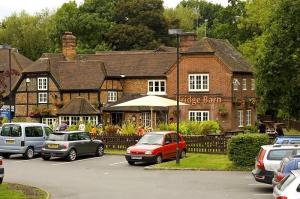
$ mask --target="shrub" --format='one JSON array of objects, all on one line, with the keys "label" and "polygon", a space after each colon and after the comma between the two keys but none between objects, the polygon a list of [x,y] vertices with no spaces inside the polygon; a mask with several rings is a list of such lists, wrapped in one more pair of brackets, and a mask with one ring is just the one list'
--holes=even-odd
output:
[{"label": "shrub", "polygon": [[136,132],[136,125],[134,123],[130,122],[125,122],[124,124],[123,122],[121,129],[121,133],[125,135],[134,135]]},{"label": "shrub", "polygon": [[245,126],[247,127],[243,127],[244,134],[245,133],[259,133],[258,129],[256,128],[258,127],[252,126]]},{"label": "shrub", "polygon": [[[214,121],[205,121],[201,122],[191,121],[181,121],[179,125],[179,132],[184,135],[200,135],[215,134],[219,133],[220,129],[220,126],[218,122]],[[166,131],[164,130],[176,131],[177,128],[176,123],[172,123],[168,124],[163,123],[159,125],[157,130],[159,130]]]},{"label": "shrub", "polygon": [[115,125],[107,125],[109,126],[105,126],[104,130],[104,134],[110,134],[108,135],[115,134],[119,133],[120,129],[120,127]]},{"label": "shrub", "polygon": [[78,130],[79,126],[80,125],[69,125],[67,129],[69,131],[74,131]]},{"label": "shrub", "polygon": [[261,145],[265,145],[269,143],[269,139],[268,135],[264,134],[240,134],[238,135],[233,137],[229,140],[228,145],[228,156],[231,161],[237,166],[253,166],[255,162],[254,160],[258,153],[260,149]]}]

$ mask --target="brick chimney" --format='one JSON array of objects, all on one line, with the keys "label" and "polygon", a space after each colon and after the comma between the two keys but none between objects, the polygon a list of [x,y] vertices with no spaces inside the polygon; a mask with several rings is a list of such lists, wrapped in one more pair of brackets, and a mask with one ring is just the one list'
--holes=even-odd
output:
[{"label": "brick chimney", "polygon": [[75,59],[76,55],[76,37],[71,33],[73,32],[65,32],[63,38],[63,54],[68,61],[73,60]]},{"label": "brick chimney", "polygon": [[184,32],[184,33],[180,35],[180,51],[182,52],[186,51],[186,50],[194,45],[197,41],[197,34],[193,32]]}]

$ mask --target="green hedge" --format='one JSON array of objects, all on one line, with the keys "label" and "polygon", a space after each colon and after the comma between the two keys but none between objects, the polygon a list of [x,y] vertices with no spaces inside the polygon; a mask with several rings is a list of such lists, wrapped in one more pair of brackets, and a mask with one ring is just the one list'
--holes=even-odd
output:
[{"label": "green hedge", "polygon": [[[179,132],[184,135],[200,135],[215,134],[219,134],[220,132],[220,126],[218,122],[216,121],[210,120],[208,121],[197,122],[195,121],[184,121],[180,122],[179,127]],[[168,124],[164,123],[160,123],[162,124],[159,124],[156,130],[160,131],[164,131],[168,130],[172,131],[176,131],[177,128],[176,123],[172,123]]]},{"label": "green hedge", "polygon": [[268,135],[264,134],[240,134],[238,135],[233,137],[229,140],[228,145],[228,155],[230,160],[237,166],[253,166],[255,162],[255,158],[257,155],[260,149],[261,145],[265,145],[269,143],[269,139]]}]

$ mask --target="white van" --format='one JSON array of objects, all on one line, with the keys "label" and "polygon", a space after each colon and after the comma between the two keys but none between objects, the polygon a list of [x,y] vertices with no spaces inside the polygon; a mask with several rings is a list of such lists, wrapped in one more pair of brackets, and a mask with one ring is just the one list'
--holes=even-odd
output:
[{"label": "white van", "polygon": [[52,129],[47,126],[47,125],[39,123],[8,123],[3,125],[1,130],[0,137],[0,154],[5,158],[9,158],[13,154],[22,154],[27,159],[31,159],[36,154],[41,153],[42,146],[50,133],[53,133]]}]

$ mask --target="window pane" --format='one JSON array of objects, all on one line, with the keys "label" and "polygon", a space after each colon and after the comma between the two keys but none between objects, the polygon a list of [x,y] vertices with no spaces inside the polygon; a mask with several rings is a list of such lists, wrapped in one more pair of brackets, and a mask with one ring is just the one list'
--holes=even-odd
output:
[{"label": "window pane", "polygon": [[165,92],[165,82],[163,81],[161,81],[161,92]]},{"label": "window pane", "polygon": [[209,89],[208,88],[208,77],[209,76],[205,75],[203,77],[203,82],[202,83],[204,91],[205,90]]},{"label": "window pane", "polygon": [[195,88],[194,75],[193,77],[191,74],[190,79],[190,89],[192,90],[196,89]]}]

